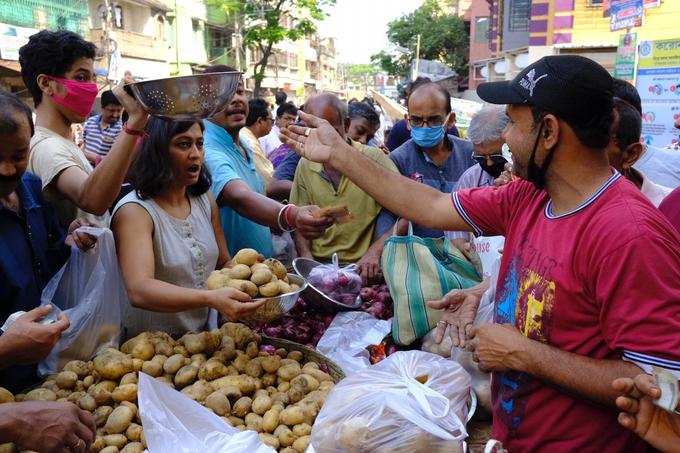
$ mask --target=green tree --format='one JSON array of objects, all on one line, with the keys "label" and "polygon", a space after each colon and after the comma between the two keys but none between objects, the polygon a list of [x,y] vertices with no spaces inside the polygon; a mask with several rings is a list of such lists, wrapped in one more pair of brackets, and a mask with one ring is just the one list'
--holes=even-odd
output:
[{"label": "green tree", "polygon": [[438,61],[454,69],[457,73],[462,74],[467,72],[469,40],[464,21],[458,16],[445,13],[436,0],[425,0],[424,4],[413,12],[405,15],[389,23],[387,35],[390,42],[408,50],[409,51],[393,55],[384,51],[372,56],[372,62],[379,65],[382,69],[392,75],[404,77],[408,76],[411,61],[415,59],[417,36],[421,34],[420,53],[420,58]]},{"label": "green tree", "polygon": [[316,32],[316,22],[323,20],[327,16],[323,8],[334,4],[336,0],[208,0],[208,5],[220,8],[227,13],[231,20],[238,24],[238,28],[242,36],[242,44],[244,48],[254,48],[258,50],[259,60],[255,63],[253,76],[255,81],[254,96],[258,97],[269,59],[273,55],[274,45],[285,40],[297,41]]},{"label": "green tree", "polygon": [[373,64],[344,64],[339,66],[339,70],[344,76],[345,82],[351,82],[356,85],[361,86],[366,90],[373,85],[373,76],[380,71],[379,67]]}]

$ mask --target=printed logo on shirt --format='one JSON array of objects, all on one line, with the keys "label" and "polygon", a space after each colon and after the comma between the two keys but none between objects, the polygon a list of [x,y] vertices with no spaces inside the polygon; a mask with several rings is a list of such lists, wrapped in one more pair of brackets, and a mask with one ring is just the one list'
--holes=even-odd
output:
[{"label": "printed logo on shirt", "polygon": [[552,308],[554,302],[555,286],[554,282],[545,280],[542,276],[531,270],[526,270],[520,285],[519,298],[516,309],[518,313],[516,325],[525,336],[534,340],[543,342],[547,342],[546,333],[544,329],[544,321],[550,318]]},{"label": "printed logo on shirt", "polygon": [[[537,341],[547,342],[549,337],[549,327],[555,299],[555,283],[534,270],[527,268],[520,269],[520,263],[526,264],[519,255],[513,260],[507,273],[497,301],[495,317],[495,322],[514,325],[526,336]],[[514,371],[502,373],[500,377],[494,384],[501,411],[496,415],[511,429],[517,429],[521,423],[531,393],[540,385],[538,381],[526,373]],[[541,269],[548,272],[553,269],[554,259],[533,252],[530,246],[525,248],[524,255],[533,265],[542,264]]]}]

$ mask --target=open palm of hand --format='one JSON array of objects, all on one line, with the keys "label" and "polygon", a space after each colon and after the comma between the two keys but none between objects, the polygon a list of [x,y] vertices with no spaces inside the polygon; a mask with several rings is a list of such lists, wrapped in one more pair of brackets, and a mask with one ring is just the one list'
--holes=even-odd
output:
[{"label": "open palm of hand", "polygon": [[281,140],[292,148],[303,157],[315,162],[324,163],[329,162],[333,151],[344,144],[343,139],[333,127],[326,120],[307,114],[300,112],[300,118],[305,122],[306,126],[293,125],[281,131]]},{"label": "open palm of hand", "polygon": [[471,288],[451,291],[441,299],[427,302],[428,307],[435,309],[444,309],[435,334],[435,341],[440,344],[447,330],[451,338],[453,346],[460,347],[465,347],[468,332],[474,322],[480,303],[481,297],[488,287],[488,282],[485,281]]}]

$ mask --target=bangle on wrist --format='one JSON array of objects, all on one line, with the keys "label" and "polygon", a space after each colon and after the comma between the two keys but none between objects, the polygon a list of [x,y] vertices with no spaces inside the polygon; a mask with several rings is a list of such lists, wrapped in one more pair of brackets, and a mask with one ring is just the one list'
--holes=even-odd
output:
[{"label": "bangle on wrist", "polygon": [[148,136],[147,132],[144,130],[138,130],[128,127],[128,122],[124,123],[123,128],[124,132],[127,134],[144,138],[147,138]]},{"label": "bangle on wrist", "polygon": [[293,230],[297,229],[296,216],[297,210],[297,206],[293,204],[288,204],[289,209],[286,210],[284,214],[284,219],[287,225]]},{"label": "bangle on wrist", "polygon": [[[287,211],[294,205],[284,205],[280,210],[277,216],[277,224],[280,230],[284,232],[291,232],[295,230],[295,228],[290,228],[291,225],[286,220]],[[284,226],[284,223],[286,223],[288,227]]]}]

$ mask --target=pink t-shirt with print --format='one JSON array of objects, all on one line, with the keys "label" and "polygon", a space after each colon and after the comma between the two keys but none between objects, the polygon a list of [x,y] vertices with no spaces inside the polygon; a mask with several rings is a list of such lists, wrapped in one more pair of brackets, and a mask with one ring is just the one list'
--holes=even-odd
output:
[{"label": "pink t-shirt with print", "polygon": [[[503,187],[462,190],[452,195],[454,206],[479,235],[504,235],[506,239],[496,295],[495,322],[514,324],[524,335],[563,350],[597,359],[623,359],[633,361],[644,369],[653,364],[664,367],[680,377],[680,235],[634,186],[615,172],[605,184],[575,211],[557,217],[553,214],[549,195],[526,181],[515,181]],[[599,452],[644,451],[647,447],[641,439],[617,423],[617,410],[588,403],[582,398],[574,397],[525,373],[513,371],[492,374],[493,437],[500,440],[509,451],[595,451]]]}]

